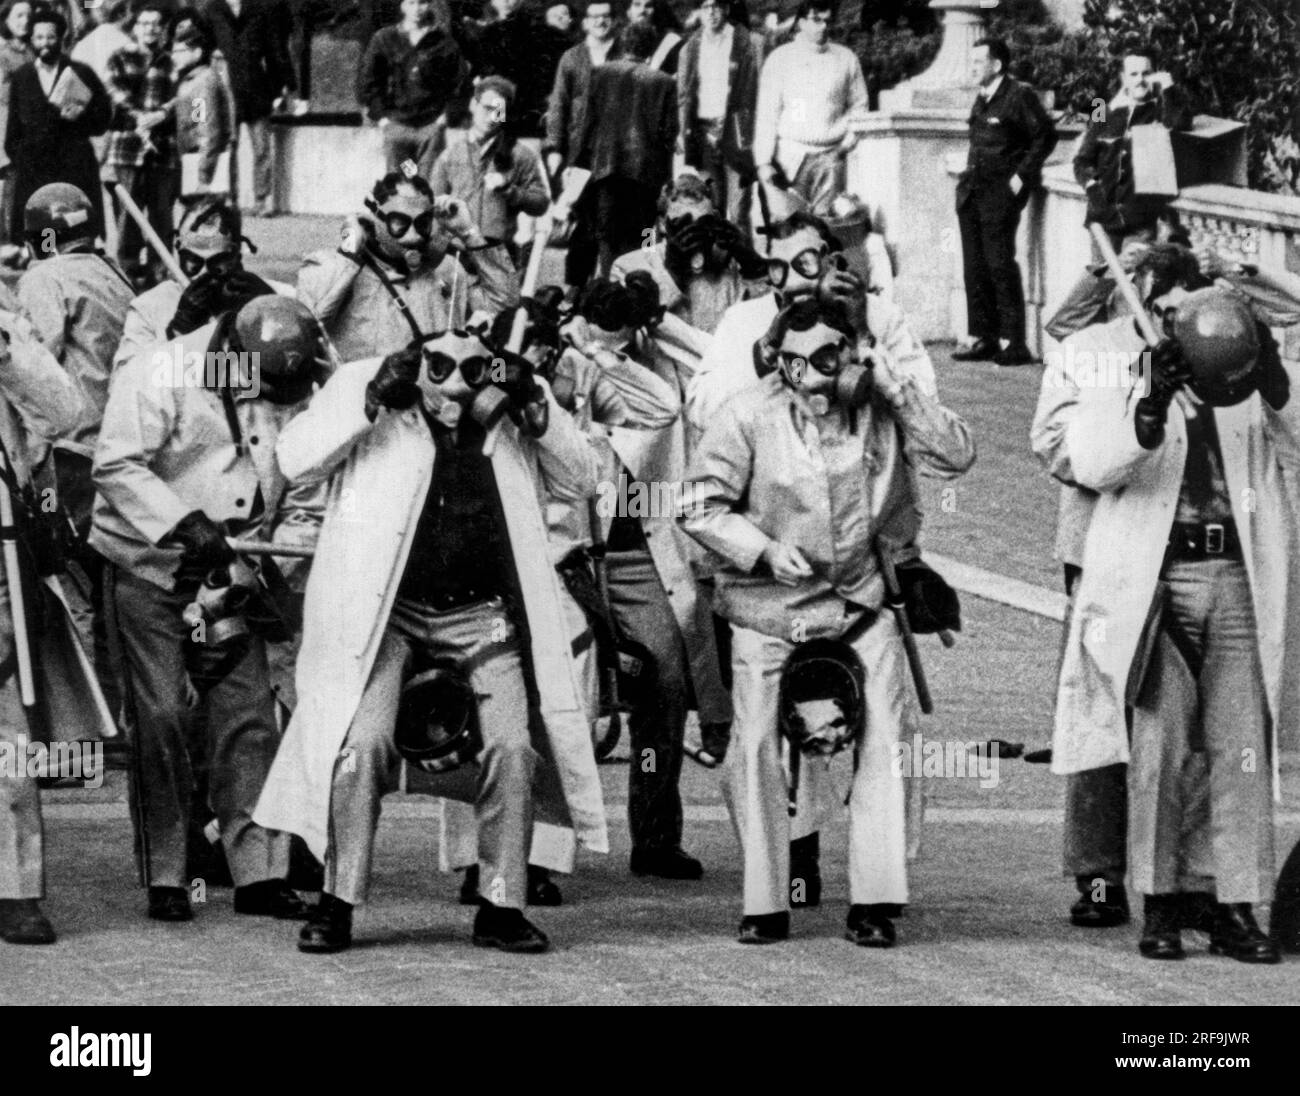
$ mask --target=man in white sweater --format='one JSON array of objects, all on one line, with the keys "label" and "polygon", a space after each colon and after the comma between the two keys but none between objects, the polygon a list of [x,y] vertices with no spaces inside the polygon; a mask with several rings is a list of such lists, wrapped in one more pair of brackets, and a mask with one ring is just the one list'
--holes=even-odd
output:
[{"label": "man in white sweater", "polygon": [[860,62],[849,48],[829,42],[829,29],[834,17],[834,0],[802,0],[798,10],[795,40],[773,51],[763,66],[759,86],[753,151],[758,177],[767,186],[782,177],[809,202],[814,213],[823,214],[833,198],[845,190],[845,157],[859,139],[848,126],[852,116],[867,109],[868,95]]}]

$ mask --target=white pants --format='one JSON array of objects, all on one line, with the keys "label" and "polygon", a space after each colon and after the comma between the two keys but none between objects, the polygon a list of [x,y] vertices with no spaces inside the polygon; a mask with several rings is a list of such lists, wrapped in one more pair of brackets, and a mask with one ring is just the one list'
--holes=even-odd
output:
[{"label": "white pants", "polygon": [[[789,909],[789,840],[817,831],[831,786],[827,760],[801,758],[798,810],[793,827],[788,812],[788,781],[777,723],[780,671],[795,644],[736,626],[732,639],[734,725],[725,790],[729,809],[741,841],[744,867],[744,915],[755,916]],[[907,903],[904,785],[900,769],[894,763],[896,742],[911,736],[913,719],[904,651],[892,617],[885,613],[853,645],[866,667],[866,726],[849,800],[849,879],[851,904]],[[848,753],[833,762],[838,768]]]}]

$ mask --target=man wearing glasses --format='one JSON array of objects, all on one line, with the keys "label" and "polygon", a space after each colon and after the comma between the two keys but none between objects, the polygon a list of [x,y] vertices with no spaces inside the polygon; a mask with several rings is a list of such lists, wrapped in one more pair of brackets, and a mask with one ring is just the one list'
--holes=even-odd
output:
[{"label": "man wearing glasses", "polygon": [[848,125],[853,114],[867,110],[868,94],[861,66],[852,50],[829,41],[829,30],[835,14],[834,0],[803,0],[798,9],[796,39],[772,52],[763,67],[759,85],[754,137],[754,157],[760,182],[770,186],[783,179],[808,201],[814,212],[823,214],[832,199],[846,189],[845,155],[857,144],[857,136]]}]

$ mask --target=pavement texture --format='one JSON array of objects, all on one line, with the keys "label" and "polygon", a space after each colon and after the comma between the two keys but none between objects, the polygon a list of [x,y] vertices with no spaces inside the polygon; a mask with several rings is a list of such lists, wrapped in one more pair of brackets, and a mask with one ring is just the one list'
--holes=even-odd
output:
[{"label": "pavement texture", "polygon": [[[1062,781],[1040,766],[1004,759],[991,782],[973,776],[927,779],[922,849],[911,870],[911,904],[898,923],[899,947],[886,953],[856,948],[841,938],[848,904],[845,825],[834,819],[823,832],[823,906],[795,914],[791,941],[775,947],[742,947],[733,940],[740,915],[741,875],[736,843],[719,791],[722,776],[685,763],[686,847],[705,864],[705,879],[692,884],[636,879],[627,871],[626,763],[602,767],[613,852],[605,856],[581,852],[576,875],[559,878],[566,905],[531,913],[556,946],[549,955],[520,957],[472,948],[472,911],[455,903],[460,876],[438,874],[436,804],[419,796],[392,796],[384,803],[370,904],[357,911],[353,950],[334,956],[304,956],[295,949],[297,925],[234,915],[229,890],[210,889],[192,924],[164,925],[146,920],[144,892],[136,886],[123,774],[114,772],[98,791],[61,788],[46,792],[47,910],[62,938],[55,948],[0,947],[0,1002],[32,1004],[499,1004],[1300,1004],[1296,957],[1275,968],[1250,967],[1207,954],[1204,936],[1184,934],[1190,957],[1183,963],[1153,963],[1137,955],[1138,924],[1105,931],[1072,928],[1066,914],[1075,893],[1060,873]],[[1057,492],[1028,451],[1027,435],[1040,371],[952,363],[944,346],[931,347],[946,402],[968,418],[979,446],[978,465],[961,481],[927,485],[926,548],[961,561],[1058,590],[1060,570],[1051,557]],[[996,737],[1038,749],[1049,745],[1058,623],[967,596],[962,636],[950,651],[928,636],[920,640],[936,703],[925,737],[974,742]],[[249,265],[270,277],[291,277],[303,253],[333,243],[338,219],[281,218],[247,225],[262,251]],[[1300,836],[1300,764],[1287,755],[1276,839],[1280,862]]]}]

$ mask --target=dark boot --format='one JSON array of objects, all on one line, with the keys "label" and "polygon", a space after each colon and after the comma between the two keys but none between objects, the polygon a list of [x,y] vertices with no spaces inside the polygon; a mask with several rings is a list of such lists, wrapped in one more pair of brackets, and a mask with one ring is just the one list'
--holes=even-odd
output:
[{"label": "dark boot", "polygon": [[52,926],[41,910],[37,899],[0,899],[0,937],[11,944],[32,945],[50,944],[55,942],[56,936]]},{"label": "dark boot", "polygon": [[323,891],[319,903],[310,910],[310,918],[300,931],[298,950],[309,953],[331,953],[346,949],[351,945],[352,905]]},{"label": "dark boot", "polygon": [[492,947],[512,953],[542,953],[550,949],[549,940],[543,932],[527,920],[521,911],[511,908],[498,907],[483,900],[480,906],[473,925],[473,944],[478,947]]},{"label": "dark boot", "polygon": [[477,863],[466,868],[459,894],[459,904],[470,906],[478,906],[482,901],[479,894],[479,869]]},{"label": "dark boot", "polygon": [[1180,924],[1182,928],[1209,934],[1213,934],[1218,918],[1218,904],[1213,894],[1201,892],[1185,892],[1179,896],[1181,907]]},{"label": "dark boot", "polygon": [[1250,903],[1222,904],[1218,905],[1218,919],[1211,935],[1209,951],[1213,954],[1226,955],[1239,961],[1249,963],[1274,964],[1281,961],[1278,946],[1264,934],[1255,921]]},{"label": "dark boot", "polygon": [[553,881],[548,870],[530,864],[527,868],[527,891],[526,900],[528,905],[555,907],[562,905],[563,897],[558,885]]},{"label": "dark boot", "polygon": [[1185,958],[1179,927],[1181,908],[1180,896],[1175,894],[1145,896],[1144,901],[1144,931],[1139,943],[1139,951],[1144,957],[1162,960],[1173,960]]},{"label": "dark boot", "polygon": [[898,906],[875,904],[871,905],[851,905],[847,919],[845,937],[859,946],[877,948],[888,948],[894,946],[896,938],[895,930],[889,915]]},{"label": "dark boot", "polygon": [[743,917],[738,932],[738,942],[745,944],[768,944],[780,942],[789,938],[790,918],[788,911],[781,911],[775,913]]},{"label": "dark boot", "polygon": [[820,848],[819,833],[814,833],[790,842],[790,856],[791,906],[797,908],[820,906],[822,886],[819,864]]},{"label": "dark boot", "polygon": [[1078,876],[1075,881],[1081,897],[1070,907],[1071,923],[1078,927],[1101,928],[1118,926],[1130,922],[1130,912],[1125,889],[1122,883],[1111,883],[1097,877],[1087,876]]},{"label": "dark boot", "polygon": [[284,879],[268,879],[236,888],[234,894],[234,912],[247,915],[268,916],[283,920],[306,920],[309,916],[309,908]]},{"label": "dark boot", "polygon": [[148,890],[148,916],[152,919],[171,922],[189,921],[193,919],[193,912],[190,904],[188,891],[183,888],[150,886]]}]

